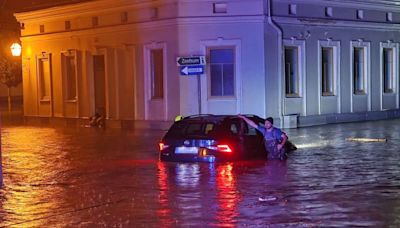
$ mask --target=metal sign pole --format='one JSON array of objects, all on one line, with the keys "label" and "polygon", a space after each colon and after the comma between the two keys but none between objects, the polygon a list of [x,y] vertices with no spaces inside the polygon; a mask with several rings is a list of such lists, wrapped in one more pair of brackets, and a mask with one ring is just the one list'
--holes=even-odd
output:
[{"label": "metal sign pole", "polygon": [[199,73],[197,76],[198,92],[198,106],[199,114],[202,114],[201,103],[201,77],[200,79],[201,75]]}]

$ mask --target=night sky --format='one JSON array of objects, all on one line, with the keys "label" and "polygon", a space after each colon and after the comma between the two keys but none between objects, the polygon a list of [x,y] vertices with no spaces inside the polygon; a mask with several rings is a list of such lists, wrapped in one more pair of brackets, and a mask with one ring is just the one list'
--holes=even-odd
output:
[{"label": "night sky", "polygon": [[9,54],[9,44],[19,40],[20,28],[18,23],[13,15],[16,12],[22,12],[35,10],[57,6],[76,3],[83,2],[92,1],[94,0],[0,0],[0,34],[1,32],[0,41],[0,56]]}]

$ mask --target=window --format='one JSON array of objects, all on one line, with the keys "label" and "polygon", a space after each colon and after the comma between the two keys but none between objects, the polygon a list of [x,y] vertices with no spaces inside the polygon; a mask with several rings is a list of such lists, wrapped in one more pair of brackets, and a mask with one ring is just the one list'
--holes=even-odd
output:
[{"label": "window", "polygon": [[288,11],[289,15],[296,15],[297,13],[297,5],[295,4],[289,4],[289,13]]},{"label": "window", "polygon": [[163,59],[163,49],[152,49],[150,53],[151,81],[151,98],[154,99],[162,99],[164,96],[164,90],[163,85],[164,73],[163,66],[164,68]]},{"label": "window", "polygon": [[128,21],[128,13],[126,12],[122,12],[120,16],[121,16],[121,23],[127,23]]},{"label": "window", "polygon": [[393,49],[391,48],[383,48],[382,59],[383,66],[382,67],[383,73],[382,71],[383,77],[384,94],[385,93],[393,93],[394,91],[394,63],[393,59],[394,59]]},{"label": "window", "polygon": [[227,4],[225,3],[214,3],[213,6],[213,13],[227,13]]},{"label": "window", "polygon": [[366,80],[365,67],[365,51],[363,47],[354,47],[353,54],[353,93],[356,94],[365,94],[366,92],[365,84]]},{"label": "window", "polygon": [[65,30],[71,30],[71,22],[69,21],[65,21]]},{"label": "window", "polygon": [[291,47],[285,47],[284,53],[285,65],[285,83],[286,97],[299,97],[299,76],[298,51],[298,47],[294,47],[290,46]]},{"label": "window", "polygon": [[99,25],[99,20],[97,16],[93,16],[95,17],[92,17],[92,26],[95,27]]},{"label": "window", "polygon": [[362,10],[357,10],[356,13],[356,18],[359,19],[363,19],[364,17],[364,11]]},{"label": "window", "polygon": [[65,93],[64,95],[66,100],[76,100],[77,98],[77,81],[76,62],[76,58],[75,54],[62,53],[63,68],[64,80],[65,89]]},{"label": "window", "polygon": [[51,97],[51,82],[50,63],[50,59],[48,58],[38,58],[38,62],[39,80],[39,90],[40,100],[43,101],[49,101]]},{"label": "window", "polygon": [[325,96],[330,96],[334,95],[334,69],[333,52],[333,48],[331,47],[322,47],[321,52],[321,67],[322,91],[322,95]]},{"label": "window", "polygon": [[392,12],[387,12],[386,15],[386,21],[391,22],[393,21],[393,16]]},{"label": "window", "polygon": [[333,15],[333,8],[331,7],[326,7],[325,10],[325,16],[328,17],[332,17]]},{"label": "window", "polygon": [[235,96],[234,90],[235,86],[234,80],[235,82],[235,77],[234,73],[235,65],[234,61],[235,55],[233,48],[218,48],[209,50],[210,62],[210,96]]}]

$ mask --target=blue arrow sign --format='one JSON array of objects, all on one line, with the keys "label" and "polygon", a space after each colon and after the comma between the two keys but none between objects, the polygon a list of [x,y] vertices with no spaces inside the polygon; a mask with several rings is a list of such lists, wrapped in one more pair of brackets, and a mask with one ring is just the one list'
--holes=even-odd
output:
[{"label": "blue arrow sign", "polygon": [[199,75],[204,73],[204,67],[200,65],[191,65],[189,66],[184,66],[180,68],[180,71],[181,75]]}]

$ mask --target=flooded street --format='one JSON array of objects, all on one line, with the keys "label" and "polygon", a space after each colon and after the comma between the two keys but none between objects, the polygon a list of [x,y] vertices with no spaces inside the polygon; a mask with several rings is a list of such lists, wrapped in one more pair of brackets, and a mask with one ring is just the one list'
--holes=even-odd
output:
[{"label": "flooded street", "polygon": [[[291,154],[286,162],[250,161],[211,164],[201,163],[163,163],[158,161],[157,142],[165,132],[154,130],[135,130],[129,131],[108,129],[104,130],[92,128],[59,128],[24,126],[2,126],[4,187],[0,192],[0,227],[171,227],[182,226],[205,227],[210,226],[233,227],[268,227],[367,227],[400,227],[400,120],[381,121],[322,126],[287,130],[290,140],[300,148]],[[349,137],[388,138],[386,142],[359,142],[345,141]]]}]

